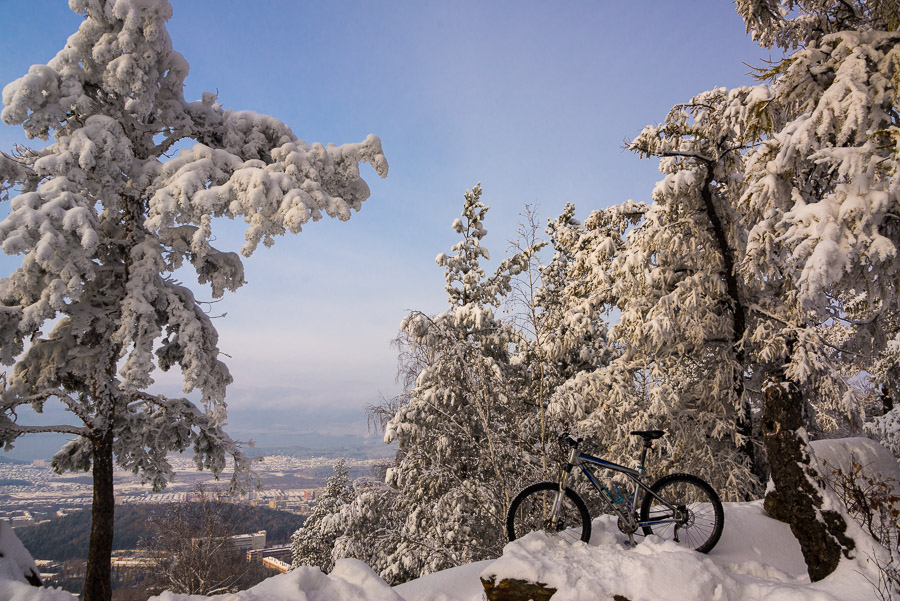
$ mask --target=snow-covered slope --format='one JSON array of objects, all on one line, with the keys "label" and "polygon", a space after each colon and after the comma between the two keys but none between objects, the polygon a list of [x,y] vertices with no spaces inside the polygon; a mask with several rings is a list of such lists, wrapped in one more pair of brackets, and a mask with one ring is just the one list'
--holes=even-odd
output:
[{"label": "snow-covered slope", "polygon": [[[869,601],[879,598],[868,580],[877,578],[872,566],[864,560],[844,561],[834,574],[820,583],[810,584],[798,545],[787,525],[768,518],[759,500],[751,503],[725,503],[726,526],[720,544],[706,556],[651,536],[639,542],[635,549],[627,549],[613,522],[604,516],[595,520],[591,544],[568,543],[536,532],[507,546],[498,560],[480,562],[433,574],[391,589],[366,566],[356,560],[341,560],[328,576],[310,567],[273,577],[247,591],[215,598],[222,601],[318,601],[337,599],[348,601],[483,601],[480,576],[536,580],[558,589],[552,601],[605,601],[617,593],[633,601],[735,601],[742,600],[789,601]],[[0,570],[0,598],[4,601],[71,601],[75,598],[59,590],[37,589],[11,579],[7,569]],[[164,593],[154,601],[198,601],[204,597],[189,597]]]},{"label": "snow-covered slope", "polygon": [[[605,517],[594,521],[597,531],[589,545],[582,543],[569,544],[541,533],[534,533],[507,546],[502,557],[481,572],[483,577],[515,578],[541,582],[557,590],[553,601],[590,601],[611,599],[616,593],[634,601],[736,601],[741,600],[828,601],[867,601],[877,597],[867,579],[876,577],[855,561],[844,561],[834,575],[819,583],[810,584],[799,546],[787,525],[771,519],[763,512],[761,500],[751,503],[725,503],[726,523],[721,542],[708,556],[700,554],[654,536],[647,537],[633,549],[627,549],[613,522]],[[427,596],[407,601],[431,601]],[[467,597],[459,601],[476,601],[477,597]]]},{"label": "snow-covered slope", "polygon": [[[557,589],[552,601],[607,601],[616,593],[634,601],[733,601],[744,600],[785,601],[868,601],[879,598],[871,583],[879,577],[874,565],[863,556],[843,561],[836,572],[821,582],[810,584],[799,547],[788,526],[767,517],[760,501],[748,503],[725,503],[725,528],[720,542],[710,554],[703,555],[652,536],[640,540],[634,549],[627,548],[613,521],[605,516],[594,520],[591,543],[569,543],[537,532],[507,545],[498,560],[480,562],[433,574],[390,589],[368,566],[355,560],[341,560],[327,577],[315,568],[303,568],[271,578],[244,592],[216,597],[221,601],[318,601],[337,599],[348,601],[483,601],[482,577],[511,578],[538,581]],[[75,598],[59,590],[39,589],[27,585],[20,571],[33,563],[8,527],[0,531],[0,601],[71,601]],[[836,466],[852,450],[858,462],[867,466],[867,472],[897,477],[897,463],[890,454],[864,450],[859,444],[828,440],[826,445],[814,443],[816,454]],[[204,597],[188,597],[164,593],[154,601],[198,601]]]}]

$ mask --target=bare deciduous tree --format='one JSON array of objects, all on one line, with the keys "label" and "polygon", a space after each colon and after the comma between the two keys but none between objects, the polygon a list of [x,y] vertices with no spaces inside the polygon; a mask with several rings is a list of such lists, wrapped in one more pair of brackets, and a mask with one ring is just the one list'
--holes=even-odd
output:
[{"label": "bare deciduous tree", "polygon": [[259,582],[266,576],[260,564],[246,561],[244,552],[236,547],[231,539],[237,533],[237,506],[220,500],[214,494],[201,490],[196,501],[164,505],[151,519],[153,535],[141,543],[154,563],[160,589],[183,594],[213,595],[241,590]]}]

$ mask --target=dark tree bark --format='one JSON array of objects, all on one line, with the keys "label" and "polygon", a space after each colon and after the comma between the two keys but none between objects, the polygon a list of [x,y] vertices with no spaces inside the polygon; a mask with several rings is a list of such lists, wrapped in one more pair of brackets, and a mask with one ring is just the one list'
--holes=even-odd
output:
[{"label": "dark tree bark", "polygon": [[742,345],[747,326],[747,308],[741,296],[736,267],[735,250],[729,245],[724,223],[716,208],[712,192],[714,173],[712,161],[706,161],[706,176],[701,191],[705,211],[710,222],[712,234],[723,261],[723,271],[722,275],[732,307],[732,348],[735,354],[734,359],[739,368],[733,377],[735,395],[741,402],[741,410],[737,418],[737,431],[745,438],[741,450],[748,460],[751,472],[760,476],[760,467],[757,462],[751,408],[749,401],[744,394],[744,370],[746,358]]},{"label": "dark tree bark", "polygon": [[775,489],[765,497],[765,509],[770,515],[789,524],[801,547],[810,578],[814,582],[821,580],[833,572],[839,564],[841,556],[850,557],[856,543],[845,534],[847,526],[842,515],[834,511],[822,509],[823,497],[828,494],[820,476],[810,462],[809,445],[799,431],[803,426],[803,399],[797,386],[783,377],[769,378],[764,390],[762,424],[763,435]]},{"label": "dark tree bark", "polygon": [[113,545],[114,525],[113,437],[113,433],[110,428],[106,433],[93,440],[92,464],[93,486],[92,519],[87,564],[83,594],[83,601],[110,601],[112,596],[111,587],[111,566],[110,559]]}]

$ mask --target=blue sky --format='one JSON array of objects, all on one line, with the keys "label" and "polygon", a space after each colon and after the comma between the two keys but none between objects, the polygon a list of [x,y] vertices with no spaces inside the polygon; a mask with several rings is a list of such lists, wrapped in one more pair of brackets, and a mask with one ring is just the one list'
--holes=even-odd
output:
[{"label": "blue sky", "polygon": [[[712,87],[751,84],[750,69],[771,56],[749,39],[732,3],[725,0],[570,1],[375,1],[173,0],[174,15],[168,26],[175,47],[192,65],[184,96],[194,100],[206,91],[217,92],[224,106],[275,115],[308,142],[358,142],[371,132],[381,137],[391,173],[384,181],[364,167],[373,194],[348,223],[319,222],[256,253],[246,264],[248,285],[215,306],[222,350],[235,378],[228,397],[232,433],[274,444],[299,443],[309,431],[365,433],[364,405],[395,394],[396,352],[389,346],[408,310],[438,313],[446,306],[443,275],[433,259],[457,240],[449,225],[461,210],[463,192],[480,181],[490,210],[486,223],[493,266],[502,259],[525,204],[536,204],[545,219],[557,215],[567,201],[575,204],[581,219],[594,209],[631,199],[646,201],[658,176],[655,163],[624,152],[622,142],[637,135],[646,124],[659,122],[673,105]],[[31,64],[48,62],[81,21],[61,0],[0,0],[0,86],[23,75]],[[239,248],[242,236],[236,225],[223,224],[219,247]],[[25,141],[17,129],[0,125],[0,150]],[[159,377],[159,390],[172,395],[180,390],[175,374]],[[3,276],[15,268],[15,259],[0,259]]]}]

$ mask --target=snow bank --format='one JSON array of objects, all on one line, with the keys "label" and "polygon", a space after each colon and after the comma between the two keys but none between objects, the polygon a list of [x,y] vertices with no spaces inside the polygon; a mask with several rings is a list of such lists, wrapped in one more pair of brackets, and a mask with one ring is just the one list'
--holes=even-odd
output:
[{"label": "snow bank", "polygon": [[[330,574],[326,575],[317,568],[303,567],[295,569],[287,573],[272,577],[253,587],[241,592],[212,597],[218,601],[405,601],[365,564],[355,559],[343,559],[338,561]],[[165,592],[158,596],[152,597],[147,601],[203,601],[209,597],[194,595],[183,595]]]},{"label": "snow bank", "polygon": [[854,438],[828,439],[810,442],[821,471],[828,476],[833,469],[839,469],[848,475],[853,473],[852,462],[862,466],[861,475],[881,481],[893,481],[895,492],[900,494],[900,466],[892,453],[878,442],[867,438],[858,437]]},{"label": "snow bank", "polygon": [[0,521],[0,600],[5,601],[77,601],[74,596],[60,589],[52,589],[37,587],[29,583],[29,578],[33,580],[40,575],[33,559],[14,533],[10,525],[4,521]]},{"label": "snow bank", "polygon": [[479,576],[495,560],[486,560],[437,572],[403,584],[395,586],[394,590],[406,601],[484,601],[484,589]]},{"label": "snow bank", "polygon": [[771,601],[871,601],[875,596],[872,586],[855,568],[854,562],[843,562],[836,572],[821,582],[810,584],[799,547],[788,526],[768,517],[762,509],[762,502],[725,504],[726,526],[721,541],[709,555],[700,554],[655,536],[647,536],[633,550],[626,547],[612,520],[605,518],[595,519],[592,527],[598,531],[589,544],[578,542],[573,544],[542,533],[533,533],[506,546],[503,556],[483,570],[481,578],[514,578],[543,583],[558,590],[552,601],[590,601],[622,595],[633,601],[737,601],[749,599]]}]

